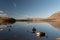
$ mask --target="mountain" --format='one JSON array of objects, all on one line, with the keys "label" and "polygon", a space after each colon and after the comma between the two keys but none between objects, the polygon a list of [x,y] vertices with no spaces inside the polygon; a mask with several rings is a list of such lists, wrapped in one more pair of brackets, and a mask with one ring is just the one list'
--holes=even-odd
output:
[{"label": "mountain", "polygon": [[48,18],[56,19],[60,19],[60,11],[56,12],[52,15]]}]

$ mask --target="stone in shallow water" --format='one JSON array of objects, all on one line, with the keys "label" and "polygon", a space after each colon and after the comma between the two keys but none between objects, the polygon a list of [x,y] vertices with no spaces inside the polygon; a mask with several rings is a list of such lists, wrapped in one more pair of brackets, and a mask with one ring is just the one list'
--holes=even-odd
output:
[{"label": "stone in shallow water", "polygon": [[32,29],[32,33],[35,33],[36,32],[36,28],[33,27]]},{"label": "stone in shallow water", "polygon": [[38,32],[35,34],[39,37],[45,37],[46,36],[44,32]]}]

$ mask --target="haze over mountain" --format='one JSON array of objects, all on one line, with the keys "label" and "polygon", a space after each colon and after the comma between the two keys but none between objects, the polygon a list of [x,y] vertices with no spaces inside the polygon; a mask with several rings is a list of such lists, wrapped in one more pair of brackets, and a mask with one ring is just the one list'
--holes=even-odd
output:
[{"label": "haze over mountain", "polygon": [[[38,22],[36,23],[43,22],[60,22],[60,11],[56,12],[54,14],[47,18],[30,18],[22,19],[24,22],[26,20],[27,21]],[[21,21],[21,19],[17,19],[17,21]]]}]

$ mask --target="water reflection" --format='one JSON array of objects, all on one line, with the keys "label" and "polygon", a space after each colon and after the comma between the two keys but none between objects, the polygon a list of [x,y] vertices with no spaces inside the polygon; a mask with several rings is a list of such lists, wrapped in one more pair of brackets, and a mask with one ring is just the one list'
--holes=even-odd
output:
[{"label": "water reflection", "polygon": [[0,31],[4,30],[7,26],[3,25],[0,25]]},{"label": "water reflection", "polygon": [[[38,38],[38,40],[42,39],[44,36],[44,38],[48,38],[49,37],[45,35],[45,32],[39,32],[41,31],[37,32],[37,30],[35,31],[36,28],[33,27],[32,29],[32,33],[35,33]],[[53,25],[51,26],[57,29],[60,29],[60,22],[45,22],[47,23],[51,25]],[[56,40],[60,40],[60,38],[55,39],[57,38],[54,39]],[[58,33],[57,34],[55,33],[57,36]],[[42,30],[44,30],[43,28]],[[51,31],[53,31],[52,29]],[[35,23],[36,23],[36,22],[35,21]],[[48,27],[49,27],[49,26],[48,25]],[[57,32],[57,31],[56,30],[56,32]],[[55,37],[56,37],[56,36],[55,36]]]},{"label": "water reflection", "polygon": [[57,29],[60,29],[60,22],[47,22]]},{"label": "water reflection", "polygon": [[8,28],[8,31],[11,31],[12,27],[11,25],[6,25],[8,26],[4,25],[0,25],[0,31],[2,31],[6,28]]},{"label": "water reflection", "polygon": [[9,26],[8,31],[12,31],[12,26]]},{"label": "water reflection", "polygon": [[[50,22],[33,22],[34,23],[47,23],[58,29],[60,29],[60,22],[57,22],[54,21]],[[32,23],[32,22],[31,22],[31,23]]]},{"label": "water reflection", "polygon": [[4,29],[0,28],[0,32],[1,31]]},{"label": "water reflection", "polygon": [[[3,33],[0,32],[0,36],[2,34],[3,35],[4,34],[5,36],[1,36],[5,38],[6,35],[9,35],[10,36],[10,38],[7,37],[6,38],[8,38],[8,39],[12,39],[13,36],[14,34],[16,36],[16,40],[18,39],[19,40],[22,39],[22,40],[28,40],[29,39],[29,40],[41,40],[42,39],[42,40],[49,40],[50,39],[50,40],[54,40],[54,38],[56,39],[57,38],[60,37],[60,36],[58,36],[58,32],[53,32],[57,30],[54,30],[52,27],[59,29],[60,25],[59,25],[60,23],[59,22],[46,22],[50,24],[53,26],[50,28],[48,24],[45,25],[44,24],[39,24],[38,26],[37,24],[27,25],[25,23],[21,25],[21,24],[18,23],[18,24],[16,23],[14,27],[10,25],[10,26],[3,26],[2,27],[0,26],[0,28],[3,28],[1,30],[3,30]],[[5,27],[7,29],[7,33],[6,30],[4,30]],[[47,27],[46,27],[46,25],[48,25]],[[26,32],[28,30],[28,32]],[[5,35],[5,33],[7,34]],[[43,26],[40,26],[43,25]],[[46,27],[46,30],[45,27]],[[14,28],[14,31],[13,28]],[[56,37],[57,34],[57,37]],[[32,25],[34,25],[32,26]],[[45,26],[43,27],[43,26]],[[50,32],[52,32],[50,33]],[[48,34],[46,35],[46,34]],[[51,36],[51,35],[53,35]],[[48,27],[48,28],[47,28]],[[52,28],[52,29],[51,29]],[[50,29],[51,29],[51,30]],[[52,30],[53,29],[53,30]],[[60,32],[60,31],[59,32]],[[60,34],[59,34],[60,35]],[[11,36],[10,35],[11,35]],[[52,37],[53,36],[53,37]]]}]

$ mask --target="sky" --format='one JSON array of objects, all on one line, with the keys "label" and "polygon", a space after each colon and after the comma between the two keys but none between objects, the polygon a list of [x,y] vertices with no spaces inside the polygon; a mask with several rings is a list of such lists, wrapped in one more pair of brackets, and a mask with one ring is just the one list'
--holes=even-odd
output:
[{"label": "sky", "polygon": [[12,17],[17,18],[46,18],[50,16],[55,13],[55,12],[60,11],[60,0],[0,0],[0,14],[1,12],[4,13],[6,16],[6,14]]}]

